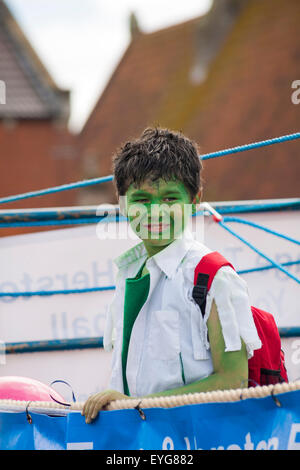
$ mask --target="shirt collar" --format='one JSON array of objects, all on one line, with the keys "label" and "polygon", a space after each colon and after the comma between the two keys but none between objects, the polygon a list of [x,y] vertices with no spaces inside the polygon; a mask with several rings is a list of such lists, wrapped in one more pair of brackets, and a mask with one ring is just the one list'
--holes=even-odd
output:
[{"label": "shirt collar", "polygon": [[[150,258],[154,260],[158,266],[169,278],[173,277],[179,265],[185,256],[189,249],[193,246],[195,239],[188,223],[180,237],[175,240],[165,248]],[[116,265],[120,268],[126,267],[130,264],[138,261],[138,270],[142,264],[142,260],[144,261],[147,257],[147,252],[144,243],[140,241],[140,243],[126,251],[113,260]]]}]

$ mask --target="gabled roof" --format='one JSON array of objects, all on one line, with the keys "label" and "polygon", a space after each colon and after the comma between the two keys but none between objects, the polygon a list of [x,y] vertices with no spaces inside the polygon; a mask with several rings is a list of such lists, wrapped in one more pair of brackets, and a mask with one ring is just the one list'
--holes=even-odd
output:
[{"label": "gabled roof", "polygon": [[[132,137],[136,136],[148,124],[163,124],[170,116],[169,109],[175,107],[176,113],[185,100],[185,92],[186,86],[193,88],[199,79],[198,62],[204,72],[219,50],[245,0],[241,0],[237,6],[227,9],[228,0],[219,0],[213,6],[208,14],[149,34],[136,31],[125,53],[90,115],[82,130],[80,137],[84,148],[97,148],[101,159],[107,159],[119,144]],[[185,123],[181,122],[179,128]],[[204,53],[199,52],[200,48]],[[233,4],[237,3],[229,0]]]},{"label": "gabled roof", "polygon": [[0,118],[33,119],[39,119],[59,117],[66,119],[69,117],[69,91],[59,89],[56,85],[29,42],[10,11],[3,0],[0,0],[0,80],[5,83],[6,95],[6,104],[0,104]]},{"label": "gabled roof", "polygon": [[[198,142],[203,153],[300,131],[300,106],[292,103],[292,82],[299,78],[300,36],[299,32],[300,16],[300,0],[247,0],[238,2],[234,0],[215,0],[212,10],[205,16],[149,34],[140,33],[135,34],[128,48],[90,115],[80,135],[83,152],[96,153],[99,163],[99,173],[104,176],[111,173],[111,158],[116,148],[127,140],[138,135],[147,125],[159,125],[182,131]],[[298,197],[300,162],[300,141],[294,141],[205,162],[204,169],[205,188],[204,195],[205,200],[229,200]]]},{"label": "gabled roof", "polygon": [[[178,121],[184,122],[184,130],[198,141],[203,153],[276,137],[300,131],[300,104],[296,105],[292,101],[292,83],[299,78],[300,48],[300,2],[296,0],[250,0],[240,15],[217,57],[211,65],[206,81],[194,90],[189,89],[184,105],[178,114]],[[271,146],[205,162],[204,169],[206,199],[217,200],[280,198],[299,197],[300,153],[300,139],[295,141]]]}]

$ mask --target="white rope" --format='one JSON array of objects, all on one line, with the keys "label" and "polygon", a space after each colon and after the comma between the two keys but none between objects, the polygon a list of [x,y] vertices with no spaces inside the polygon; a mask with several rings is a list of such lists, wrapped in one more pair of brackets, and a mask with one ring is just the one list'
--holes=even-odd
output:
[{"label": "white rope", "polygon": [[[261,398],[269,396],[275,396],[279,394],[293,391],[300,390],[300,379],[298,381],[273,385],[234,389],[228,390],[219,390],[208,392],[193,393],[180,395],[142,398],[134,398],[118,400],[113,401],[107,406],[106,410],[114,410],[131,409],[139,407],[142,408],[154,408],[158,407],[167,408],[203,403],[233,402],[251,398]],[[8,399],[4,400],[0,400],[0,411],[9,412],[22,412],[30,410],[32,412],[54,415],[65,415],[69,412],[78,411],[82,411],[84,402],[73,403],[69,406],[61,405],[55,402],[21,401]]]}]

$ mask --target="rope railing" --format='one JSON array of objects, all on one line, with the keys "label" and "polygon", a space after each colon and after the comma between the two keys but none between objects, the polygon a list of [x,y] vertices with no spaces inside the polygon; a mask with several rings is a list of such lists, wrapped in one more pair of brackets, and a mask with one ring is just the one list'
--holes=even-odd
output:
[{"label": "rope railing", "polygon": [[260,224],[247,220],[235,217],[231,217],[227,216],[223,218],[224,223],[225,222],[234,222],[251,226],[276,236],[284,239],[290,242],[295,244],[300,245],[300,241],[286,235],[277,231],[270,229]]},{"label": "rope railing", "polygon": [[[31,209],[14,209],[0,210],[0,224],[5,224],[4,227],[9,227],[13,223],[20,223],[20,228],[24,222],[30,226],[30,222],[44,222],[46,226],[48,220],[51,225],[56,221],[63,225],[63,221],[66,220],[68,225],[74,220],[74,224],[80,224],[80,221],[93,223],[97,223],[105,218],[106,221],[119,221],[128,220],[120,213],[118,205],[110,205],[106,207],[100,206],[62,207],[53,208]],[[223,215],[230,214],[243,213],[300,210],[300,198],[279,199],[252,201],[214,202],[209,203],[217,212]],[[191,216],[193,217],[204,214],[205,210],[200,210]]]},{"label": "rope railing", "polygon": [[28,227],[56,226],[84,225],[85,224],[96,224],[105,221],[105,222],[124,221],[128,219],[120,214],[116,216],[103,216],[87,218],[81,218],[77,219],[73,218],[72,219],[68,219],[42,220],[21,221],[7,222],[0,222],[0,228]]},{"label": "rope railing", "polygon": [[[20,297],[43,296],[59,295],[80,294],[98,292],[115,289],[115,285],[110,285],[108,286],[99,286],[88,288],[67,289],[63,289],[43,291],[31,291],[9,292],[0,292],[0,297]],[[278,268],[273,263],[268,265],[252,268],[240,270],[237,271],[237,274],[244,274],[262,271],[272,269]],[[281,262],[280,266],[291,266],[300,264],[300,260],[291,261],[282,263]]]},{"label": "rope railing", "polygon": [[94,349],[103,348],[103,336],[96,336],[92,337],[83,337],[47,340],[33,341],[14,342],[8,343],[2,343],[0,353],[5,354],[20,354],[36,352],[40,352],[63,351],[79,349]]},{"label": "rope railing", "polygon": [[[219,220],[218,223],[221,226],[226,230],[232,235],[238,239],[243,243],[248,246],[251,250],[258,254],[279,270],[295,281],[300,285],[300,279],[291,273],[283,267],[283,264],[278,263],[269,256],[264,253],[243,237],[227,226],[226,223],[228,221],[233,221],[232,218],[228,218],[229,220],[225,217],[223,220]],[[287,239],[292,242],[300,245],[300,242],[284,235],[274,231],[272,231],[264,227],[257,224],[253,224],[252,222],[246,221],[241,222],[241,219],[234,219],[235,222],[247,223],[261,229],[278,236]]]},{"label": "rope railing", "polygon": [[300,132],[295,133],[261,141],[248,144],[214,152],[206,154],[201,155],[201,159],[204,160],[215,158],[231,154],[239,153],[245,151],[251,150],[279,143],[281,143],[293,140],[300,138]]},{"label": "rope railing", "polygon": [[68,289],[41,291],[30,291],[10,292],[12,293],[6,292],[0,292],[0,297],[20,297],[43,296],[60,295],[77,294],[90,293],[108,290],[114,290],[116,285],[110,285],[108,286],[99,286],[88,288]]},{"label": "rope railing", "polygon": [[[276,269],[277,267],[272,264],[269,264],[269,265],[252,268],[245,269],[239,270],[236,272],[239,274],[244,274],[262,271],[272,269]],[[280,263],[282,267],[283,266],[291,266],[300,264],[300,260],[295,260],[297,261],[292,261]]]},{"label": "rope railing", "polygon": [[[47,340],[14,342],[2,343],[0,350],[0,359],[2,354],[4,355],[21,354],[39,352],[66,351],[80,349],[94,349],[103,348],[103,336],[94,336],[92,337],[83,337],[59,339]],[[300,327],[294,326],[288,327],[278,327],[279,334],[281,338],[296,338],[300,337]]]},{"label": "rope railing", "polygon": [[[267,397],[276,398],[280,404],[280,394],[300,390],[300,381],[298,380],[293,382],[245,388],[241,388],[226,390],[218,390],[207,392],[203,392],[165,396],[131,398],[113,401],[107,405],[106,410],[108,411],[130,409],[137,409],[158,408],[168,408],[205,403],[232,402],[253,398],[263,398]],[[33,412],[53,415],[58,414],[65,414],[71,412],[80,412],[83,410],[84,402],[73,402],[66,406],[55,402],[20,401],[8,399],[4,400],[0,400],[0,411],[8,411],[13,412],[29,411]]]},{"label": "rope railing", "polygon": [[[112,174],[108,176],[86,180],[62,185],[35,191],[0,198],[0,204],[13,202],[29,198],[51,194],[67,190],[76,189],[111,181],[115,178]],[[218,151],[201,155],[199,155],[199,158],[204,161],[209,159],[216,158],[227,155],[240,153],[246,151],[284,142],[295,140],[300,138],[300,132],[290,134],[274,138],[252,143],[239,146]]]},{"label": "rope railing", "polygon": [[86,187],[111,181],[114,179],[113,175],[108,175],[110,176],[96,178],[87,180],[83,180],[78,182],[70,183],[41,190],[38,190],[20,194],[11,196],[4,197],[0,198],[0,204],[12,202],[29,198],[51,194],[67,190],[77,189],[79,188]]}]

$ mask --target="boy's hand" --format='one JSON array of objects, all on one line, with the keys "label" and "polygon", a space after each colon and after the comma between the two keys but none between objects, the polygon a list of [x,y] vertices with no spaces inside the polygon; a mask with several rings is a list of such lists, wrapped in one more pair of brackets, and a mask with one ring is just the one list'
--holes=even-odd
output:
[{"label": "boy's hand", "polygon": [[114,390],[106,390],[108,391],[101,392],[90,396],[84,404],[81,414],[85,416],[85,420],[88,425],[97,417],[98,413],[101,409],[105,409],[106,406],[112,401],[123,399],[129,399],[130,397],[119,392]]}]

